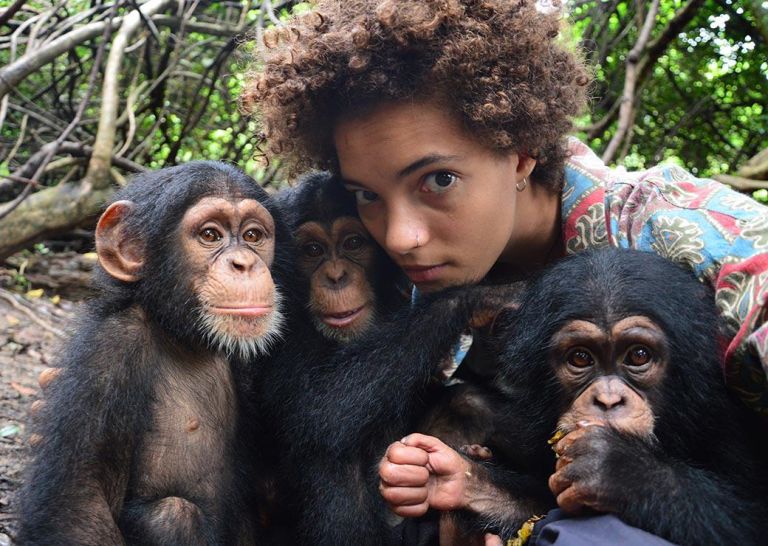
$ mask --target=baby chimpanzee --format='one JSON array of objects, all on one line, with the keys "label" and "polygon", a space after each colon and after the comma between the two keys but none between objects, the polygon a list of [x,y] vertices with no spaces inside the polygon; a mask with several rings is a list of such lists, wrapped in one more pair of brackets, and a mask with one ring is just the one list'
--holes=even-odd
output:
[{"label": "baby chimpanzee", "polygon": [[288,234],[267,194],[251,179],[228,165],[212,162],[197,162],[137,176],[101,216],[95,234],[100,266],[96,275],[97,298],[88,303],[76,332],[63,354],[61,376],[53,383],[41,421],[42,442],[29,473],[22,495],[20,542],[26,544],[217,544],[255,541],[255,530],[243,513],[235,481],[240,403],[237,369],[248,360],[255,366],[268,347],[280,336],[284,300],[294,292],[283,285],[288,267],[283,250]]}]

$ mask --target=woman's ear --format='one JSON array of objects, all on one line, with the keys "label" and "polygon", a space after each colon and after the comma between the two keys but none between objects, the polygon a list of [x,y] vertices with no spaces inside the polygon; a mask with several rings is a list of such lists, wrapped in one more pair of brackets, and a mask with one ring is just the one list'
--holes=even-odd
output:
[{"label": "woman's ear", "polygon": [[134,282],[140,279],[139,273],[144,263],[144,245],[126,230],[125,220],[134,208],[133,202],[127,201],[117,201],[109,206],[101,216],[97,224],[95,235],[97,255],[101,266],[109,275],[118,280],[126,282]]},{"label": "woman's ear", "polygon": [[516,172],[516,180],[520,181],[528,178],[534,169],[537,163],[536,159],[535,159],[524,153],[520,152],[518,155],[518,160]]}]

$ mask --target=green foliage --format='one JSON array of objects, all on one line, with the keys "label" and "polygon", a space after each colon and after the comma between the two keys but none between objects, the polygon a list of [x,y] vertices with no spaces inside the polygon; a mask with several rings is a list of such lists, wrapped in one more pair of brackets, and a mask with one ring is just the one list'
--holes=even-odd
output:
[{"label": "green foliage", "polygon": [[[757,16],[768,14],[768,3],[753,2],[752,11],[736,0],[705,0],[693,18],[669,45],[649,71],[648,76],[639,90],[633,137],[623,162],[627,167],[640,168],[663,161],[675,161],[703,177],[733,171],[750,157],[768,146],[768,96],[768,47],[758,25]],[[649,7],[649,2],[619,1],[613,11],[606,2],[596,0],[579,4],[573,11],[574,33],[582,39],[589,58],[596,64],[592,124],[606,115],[622,93],[627,55],[638,40],[638,21],[642,21],[645,12],[638,14],[638,6]],[[687,2],[680,0],[662,0],[651,40],[656,38]],[[597,151],[604,150],[616,128],[616,120],[605,131],[588,137],[586,131],[580,135]]]},{"label": "green foliage", "polygon": [[[702,176],[734,171],[750,157],[768,145],[768,44],[768,4],[759,0],[705,0],[691,21],[679,32],[648,72],[638,93],[637,112],[631,141],[619,161],[629,168],[643,168],[661,161],[675,161]],[[177,29],[159,26],[159,42],[147,31],[134,38],[121,67],[122,80],[121,111],[126,107],[129,94],[135,93],[133,126],[124,115],[118,120],[117,150],[130,138],[122,157],[154,169],[194,159],[216,159],[236,163],[260,181],[275,174],[259,158],[259,125],[242,114],[239,107],[240,94],[247,83],[247,71],[256,54],[255,27],[259,19],[271,24],[259,4],[205,2],[198,4],[191,21],[232,26],[243,20],[249,25],[240,36],[209,34],[198,28],[179,34]],[[0,177],[10,174],[43,143],[53,141],[70,120],[87,91],[87,80],[101,37],[75,47],[17,85],[11,100],[34,113],[22,135],[23,109],[9,108],[0,129]],[[651,2],[589,0],[567,3],[573,25],[564,40],[568,45],[580,43],[594,69],[591,111],[576,123],[587,129],[609,113],[622,95],[627,56],[638,39],[638,28]],[[91,0],[62,2],[30,1],[18,16],[19,21],[58,5],[57,18],[84,14],[95,5]],[[97,127],[100,88],[99,84],[75,136],[88,145]],[[657,39],[666,26],[689,0],[662,0],[651,40]],[[605,149],[616,129],[616,118],[602,130],[579,133],[597,152]],[[275,13],[282,20],[311,9],[312,2],[289,2]],[[10,47],[0,47],[0,67],[12,62]],[[21,136],[23,141],[15,157],[8,159],[3,156]],[[56,172],[43,182],[57,184],[63,173]],[[16,58],[25,53],[25,40],[20,40]],[[765,194],[756,191],[756,199],[766,200]],[[132,8],[127,2],[120,13]]]}]

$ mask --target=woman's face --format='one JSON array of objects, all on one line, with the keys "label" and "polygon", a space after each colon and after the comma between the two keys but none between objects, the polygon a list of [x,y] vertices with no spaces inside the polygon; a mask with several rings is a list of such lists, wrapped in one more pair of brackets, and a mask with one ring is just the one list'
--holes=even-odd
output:
[{"label": "woman's face", "polygon": [[531,172],[534,162],[528,158],[521,160],[516,153],[498,155],[469,138],[459,123],[436,104],[420,102],[382,105],[369,114],[338,122],[334,136],[342,176],[348,189],[355,192],[361,219],[371,234],[421,291],[428,292],[458,284],[477,281],[484,277],[497,260],[515,246],[513,239],[518,221],[518,195],[515,185]]}]

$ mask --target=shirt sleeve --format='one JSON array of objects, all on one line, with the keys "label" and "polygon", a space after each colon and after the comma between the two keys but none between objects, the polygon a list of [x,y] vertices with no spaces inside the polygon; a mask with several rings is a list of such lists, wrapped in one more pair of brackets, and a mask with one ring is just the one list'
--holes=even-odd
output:
[{"label": "shirt sleeve", "polygon": [[655,252],[692,270],[701,281],[708,282],[715,290],[715,300],[724,321],[727,345],[725,349],[724,370],[726,382],[748,405],[768,416],[768,386],[765,381],[768,368],[768,324],[766,320],[766,299],[768,292],[768,208],[716,181],[697,178],[676,166],[661,166],[639,173],[625,173],[615,176],[606,183],[605,200],[608,240],[614,246]]}]

